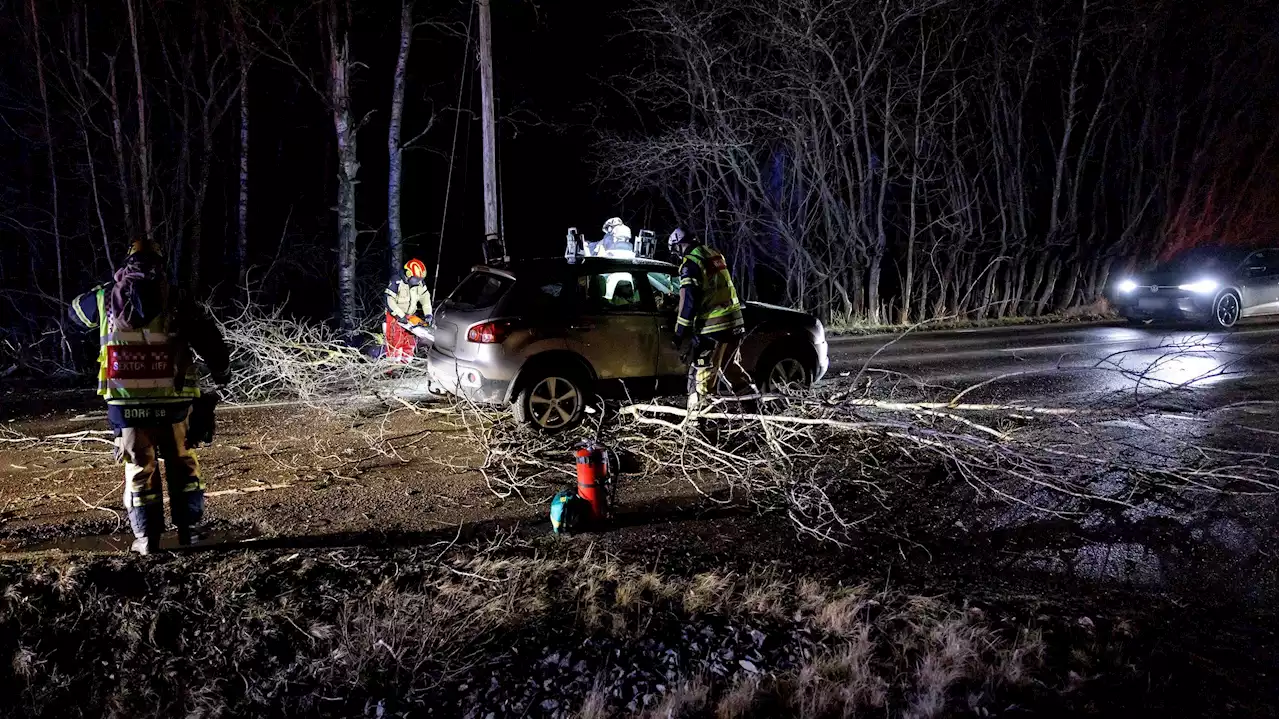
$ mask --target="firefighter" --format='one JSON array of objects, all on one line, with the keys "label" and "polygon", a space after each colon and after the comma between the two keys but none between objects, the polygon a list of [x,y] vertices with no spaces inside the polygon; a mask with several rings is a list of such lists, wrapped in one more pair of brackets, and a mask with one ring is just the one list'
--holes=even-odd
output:
[{"label": "firefighter", "polygon": [[[159,461],[163,459],[170,500],[170,512],[180,545],[189,545],[200,538],[195,528],[204,513],[205,489],[194,448],[205,432],[187,433],[192,403],[200,397],[198,370],[194,364],[193,351],[206,361],[218,389],[229,381],[229,354],[217,326],[207,312],[165,279],[163,259],[147,242],[135,242],[123,265],[110,281],[74,298],[68,311],[72,321],[86,329],[98,329],[100,338],[98,392],[107,402],[108,420],[115,436],[115,457],[125,463],[124,503],[135,538],[131,550],[145,555],[157,551],[165,525]],[[206,431],[212,433],[212,416],[207,418]],[[213,403],[202,402],[212,415]]]},{"label": "firefighter", "polygon": [[619,217],[614,217],[607,220],[601,228],[604,234],[600,242],[592,243],[588,250],[588,255],[597,256],[623,258],[635,258],[634,245],[631,229],[623,223]]},{"label": "firefighter", "polygon": [[397,362],[408,363],[414,355],[418,339],[412,328],[427,328],[432,316],[432,307],[429,293],[425,285],[426,267],[421,260],[414,258],[404,264],[404,277],[393,279],[385,291],[387,307],[385,317],[385,357]]},{"label": "firefighter", "polygon": [[[673,344],[679,350],[687,339],[691,344],[687,357],[690,365],[688,379],[688,409],[695,412],[724,381],[736,396],[757,395],[757,390],[741,364],[740,349],[745,329],[741,305],[724,258],[718,251],[704,245],[692,234],[678,227],[667,240],[674,257],[681,257],[679,304]],[[747,409],[754,412],[753,401]]]}]

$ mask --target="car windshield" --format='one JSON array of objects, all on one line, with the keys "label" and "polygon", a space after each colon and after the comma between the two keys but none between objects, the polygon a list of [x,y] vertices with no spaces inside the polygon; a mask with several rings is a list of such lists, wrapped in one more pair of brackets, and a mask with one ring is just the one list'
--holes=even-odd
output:
[{"label": "car windshield", "polygon": [[1225,248],[1208,248],[1202,247],[1187,250],[1171,258],[1160,263],[1156,268],[1156,272],[1162,274],[1183,274],[1195,272],[1227,272],[1235,269],[1244,256],[1244,252],[1237,250]]},{"label": "car windshield", "polygon": [[486,272],[474,272],[467,276],[449,297],[449,301],[459,309],[465,310],[485,309],[494,306],[505,293],[512,283],[510,279],[502,276]]}]

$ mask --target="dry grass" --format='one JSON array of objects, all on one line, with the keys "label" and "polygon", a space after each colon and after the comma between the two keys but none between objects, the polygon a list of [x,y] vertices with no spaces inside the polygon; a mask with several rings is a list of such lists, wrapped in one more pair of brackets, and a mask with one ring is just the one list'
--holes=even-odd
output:
[{"label": "dry grass", "polygon": [[[8,658],[5,683],[15,689],[0,699],[0,713],[30,716],[173,716],[320,715],[350,715],[366,704],[392,698],[403,711],[427,706],[464,708],[456,687],[474,667],[503,659],[522,639],[539,637],[549,625],[577,636],[611,637],[624,661],[630,643],[665,636],[681,625],[745,625],[782,638],[801,631],[811,656],[802,666],[761,666],[717,676],[703,672],[674,680],[643,712],[646,717],[754,716],[766,706],[804,717],[837,716],[896,707],[927,717],[954,705],[959,685],[995,694],[1010,686],[1026,686],[1039,669],[1040,638],[1033,630],[1011,636],[953,606],[891,593],[833,589],[812,578],[785,580],[770,572],[666,574],[592,554],[556,559],[454,549],[448,557],[407,549],[387,558],[358,550],[189,556],[152,561],[117,558],[0,565],[6,589],[0,604],[0,652]],[[625,715],[610,679],[603,674],[577,699],[578,716],[593,718]]]},{"label": "dry grass", "polygon": [[702,678],[680,682],[666,693],[656,707],[644,714],[645,719],[677,719],[696,716],[701,712],[707,703],[710,692],[710,688]]}]

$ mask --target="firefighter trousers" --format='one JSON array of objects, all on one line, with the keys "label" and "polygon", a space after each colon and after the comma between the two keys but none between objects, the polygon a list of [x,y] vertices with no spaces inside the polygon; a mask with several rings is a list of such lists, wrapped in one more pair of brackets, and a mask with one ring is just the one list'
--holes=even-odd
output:
[{"label": "firefighter trousers", "polygon": [[179,423],[168,425],[122,428],[116,440],[117,456],[125,462],[124,503],[135,537],[160,537],[165,528],[165,521],[159,461],[163,460],[169,495],[170,513],[173,524],[179,528],[190,528],[200,521],[204,513],[205,489],[196,454],[185,446],[187,423],[185,419]]},{"label": "firefighter trousers", "polygon": [[[757,390],[750,377],[741,364],[741,350],[742,335],[730,335],[718,337],[704,335],[697,338],[692,361],[688,374],[687,388],[689,396],[688,407],[691,411],[701,408],[709,397],[713,396],[717,391],[726,389],[736,396],[757,394]],[[745,411],[755,411],[754,403]]]},{"label": "firefighter trousers", "polygon": [[414,357],[418,340],[414,334],[400,325],[398,319],[389,312],[385,312],[384,330],[385,346],[384,358],[399,363],[409,363]]}]

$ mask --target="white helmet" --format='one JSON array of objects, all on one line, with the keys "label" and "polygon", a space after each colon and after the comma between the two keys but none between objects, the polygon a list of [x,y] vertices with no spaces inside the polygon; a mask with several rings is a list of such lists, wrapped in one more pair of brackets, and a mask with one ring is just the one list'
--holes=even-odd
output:
[{"label": "white helmet", "polygon": [[605,221],[602,231],[608,235],[615,226],[624,225],[620,217],[612,217]]},{"label": "white helmet", "polygon": [[677,245],[685,241],[686,233],[682,228],[677,227],[668,237],[668,247],[673,248]]}]

